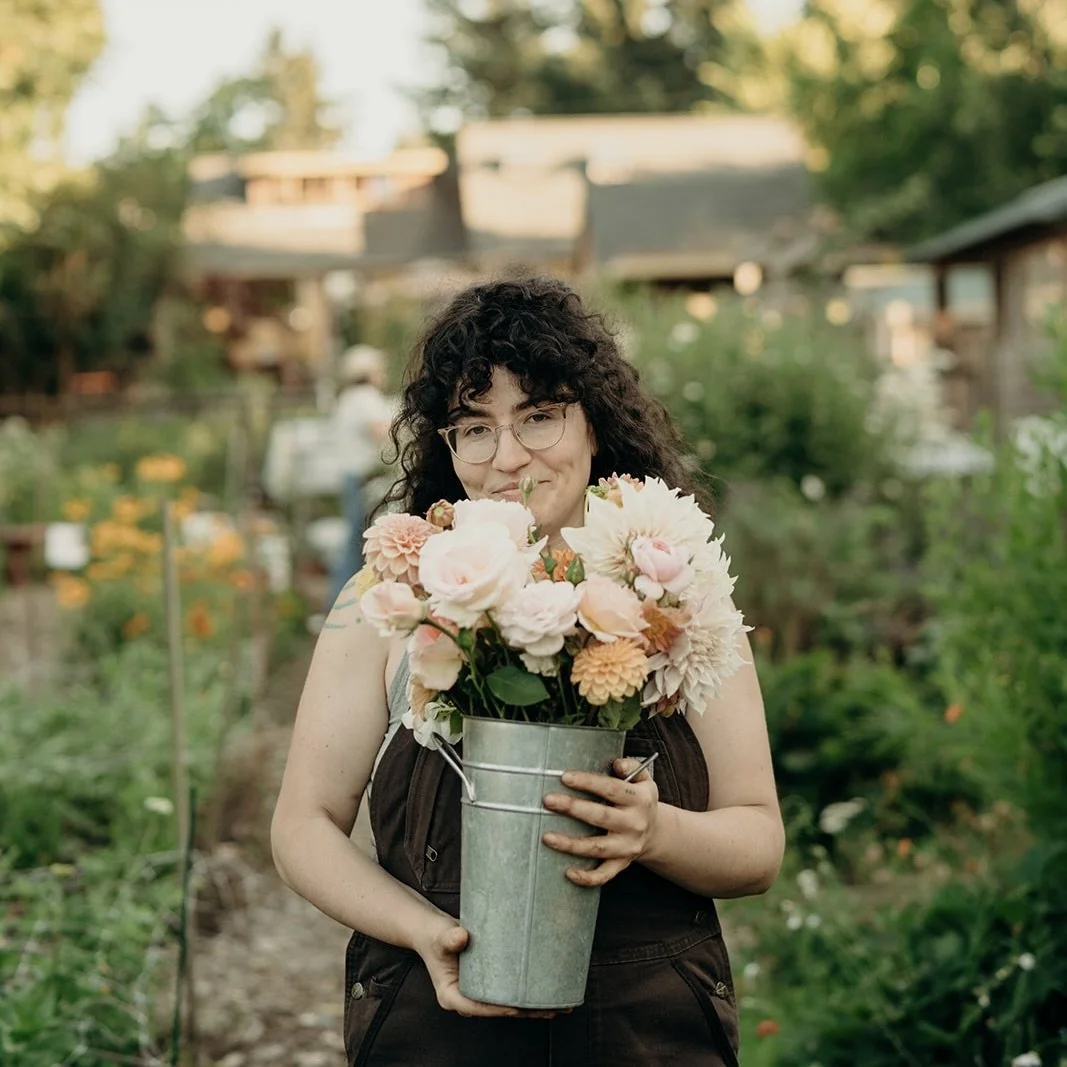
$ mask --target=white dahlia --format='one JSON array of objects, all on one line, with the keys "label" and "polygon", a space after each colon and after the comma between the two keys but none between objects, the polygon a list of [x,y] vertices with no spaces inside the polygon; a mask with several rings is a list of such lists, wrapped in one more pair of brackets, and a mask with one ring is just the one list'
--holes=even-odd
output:
[{"label": "white dahlia", "polygon": [[561,533],[566,541],[581,557],[586,575],[602,575],[622,584],[631,584],[636,574],[630,549],[636,536],[659,539],[680,550],[693,566],[697,580],[692,587],[694,594],[718,596],[729,592],[732,585],[728,572],[729,560],[722,554],[720,539],[713,541],[714,523],[700,508],[692,496],[682,496],[680,490],[669,488],[660,478],[648,478],[642,484],[620,479],[617,486],[618,503],[593,493],[587,493],[584,526],[564,528]]},{"label": "white dahlia", "polygon": [[743,622],[743,616],[726,596],[705,599],[694,618],[674,640],[666,653],[658,653],[649,658],[649,676],[642,695],[643,705],[675,705],[683,713],[691,710],[702,714],[708,701],[719,697],[723,685],[745,662],[739,648],[741,635],[749,629]]}]

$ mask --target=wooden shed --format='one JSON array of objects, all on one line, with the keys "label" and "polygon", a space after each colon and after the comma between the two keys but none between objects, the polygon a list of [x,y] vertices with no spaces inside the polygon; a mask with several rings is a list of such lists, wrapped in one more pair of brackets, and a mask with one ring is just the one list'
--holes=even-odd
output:
[{"label": "wooden shed", "polygon": [[[956,355],[956,366],[947,371],[968,384],[970,406],[991,408],[1001,431],[1017,417],[1046,410],[1048,404],[1034,384],[1034,371],[1051,344],[1047,329],[1049,316],[1067,307],[1067,175],[1035,187],[1003,206],[960,225],[911,249],[911,260],[930,264],[934,271],[938,314],[937,341]],[[959,327],[949,297],[951,272],[962,265],[987,267],[992,284],[994,311],[991,327],[981,338],[968,338]]]}]

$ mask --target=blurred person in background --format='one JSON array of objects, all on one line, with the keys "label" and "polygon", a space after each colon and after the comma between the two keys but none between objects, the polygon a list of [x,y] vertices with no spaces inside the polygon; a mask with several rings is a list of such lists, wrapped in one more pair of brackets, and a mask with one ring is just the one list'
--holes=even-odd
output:
[{"label": "blurred person in background", "polygon": [[362,539],[367,513],[366,486],[368,481],[383,465],[382,452],[395,411],[395,404],[384,394],[387,372],[385,354],[378,349],[366,344],[358,344],[346,350],[340,360],[339,393],[333,419],[333,435],[341,477],[341,510],[347,526],[343,543],[334,563],[327,609],[334,603],[345,584],[362,566]]}]

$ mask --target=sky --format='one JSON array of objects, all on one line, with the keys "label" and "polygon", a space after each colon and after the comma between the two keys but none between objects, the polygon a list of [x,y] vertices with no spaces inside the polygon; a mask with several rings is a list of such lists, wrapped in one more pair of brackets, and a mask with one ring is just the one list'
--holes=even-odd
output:
[{"label": "sky", "polygon": [[[420,42],[425,20],[421,0],[101,0],[109,43],[75,99],[68,117],[66,152],[71,163],[82,164],[108,154],[121,134],[132,129],[148,104],[156,103],[169,113],[181,116],[202,100],[221,79],[251,70],[272,27],[281,27],[289,47],[309,48],[320,62],[323,95],[337,104],[342,122],[351,131],[342,146],[360,156],[373,157],[389,151],[400,136],[416,129],[414,111],[400,89],[431,77],[433,64]],[[747,0],[759,23],[770,29],[789,19],[800,6],[800,0]]]}]

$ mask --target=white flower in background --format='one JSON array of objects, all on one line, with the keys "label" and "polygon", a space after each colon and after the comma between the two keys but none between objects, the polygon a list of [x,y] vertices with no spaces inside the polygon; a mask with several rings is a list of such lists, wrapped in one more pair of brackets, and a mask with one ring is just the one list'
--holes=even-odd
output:
[{"label": "white flower in background", "polygon": [[1031,495],[1039,497],[1047,496],[1058,491],[1067,472],[1067,419],[1061,413],[1047,417],[1029,416],[1016,420],[1012,427],[1012,443],[1016,453],[1017,466],[1027,475],[1027,488]]},{"label": "white flower in background", "polygon": [[693,343],[699,335],[699,330],[695,323],[683,321],[678,323],[672,328],[670,336],[670,347],[675,350],[680,349]]},{"label": "white flower in background", "polygon": [[800,930],[804,924],[804,920],[802,916],[796,913],[793,913],[788,916],[786,921],[787,929],[794,931]]},{"label": "white flower in background", "polygon": [[692,622],[673,642],[666,653],[657,653],[649,658],[650,675],[641,700],[647,706],[677,700],[680,711],[693,711],[702,714],[707,703],[720,695],[722,684],[746,662],[741,655],[739,642],[742,634],[749,628],[744,625],[742,615],[728,598],[708,599],[700,605]]},{"label": "white flower in background", "polygon": [[425,618],[427,604],[417,597],[410,586],[404,583],[392,581],[383,581],[371,587],[360,599],[360,607],[364,616],[384,638],[409,634]]},{"label": "white flower in background", "polygon": [[866,807],[866,801],[861,798],[853,798],[846,801],[832,803],[826,806],[820,813],[818,822],[819,828],[822,832],[832,835],[839,833]]},{"label": "white flower in background", "polygon": [[976,998],[979,1006],[984,1009],[989,1007],[991,1002],[987,992],[982,991],[978,993]]},{"label": "white flower in background", "polygon": [[805,925],[812,929],[818,928],[822,922],[821,916],[815,913],[810,913],[805,920]]},{"label": "white flower in background", "polygon": [[639,573],[634,582],[635,590],[648,600],[659,601],[667,592],[677,596],[684,592],[693,580],[694,573],[690,563],[690,554],[678,548],[665,539],[639,535],[632,542],[631,551],[633,562]]},{"label": "white flower in background", "polygon": [[746,980],[750,982],[754,981],[758,977],[761,972],[761,965],[756,961],[751,961],[746,963],[743,969],[743,975]]},{"label": "white flower in background", "polygon": [[636,536],[664,540],[690,562],[699,577],[720,579],[709,584],[707,580],[701,583],[701,590],[712,595],[732,589],[733,583],[728,574],[728,563],[716,541],[714,548],[709,543],[714,535],[714,523],[701,510],[692,496],[680,496],[680,490],[670,488],[660,479],[650,478],[638,486],[620,479],[618,489],[621,506],[592,492],[587,494],[585,524],[562,529],[563,540],[582,558],[586,576],[598,575],[626,584],[634,571],[630,548]]},{"label": "white flower in background", "polygon": [[1030,1050],[1013,1058],[1011,1062],[1011,1067],[1042,1067],[1042,1061],[1040,1056],[1036,1051]]},{"label": "white flower in background", "polygon": [[1036,957],[1031,953],[1026,952],[1019,955],[1016,960],[1017,965],[1021,970],[1029,972],[1033,970],[1036,966]]},{"label": "white flower in background", "polygon": [[528,507],[517,501],[489,499],[458,500],[454,505],[453,528],[457,530],[478,526],[485,523],[498,523],[506,527],[518,548],[525,548],[529,543],[530,530],[536,523],[535,517]]},{"label": "white flower in background", "polygon": [[564,637],[575,628],[581,593],[568,582],[533,582],[518,590],[513,596],[492,612],[492,618],[508,645],[533,656],[546,657],[554,655],[563,647]]},{"label": "white flower in background", "polygon": [[810,869],[805,869],[800,871],[796,877],[796,881],[802,895],[807,899],[812,899],[818,895],[819,891],[819,884],[818,877],[815,871]]},{"label": "white flower in background", "polygon": [[419,561],[419,581],[428,593],[431,612],[462,627],[474,627],[485,612],[497,608],[513,596],[527,581],[536,550],[521,551],[507,526],[493,521],[439,533],[424,544]]},{"label": "white flower in background", "polygon": [[554,677],[558,675],[559,669],[559,663],[554,655],[542,656],[535,656],[524,652],[520,654],[520,658],[527,670],[531,673],[547,677]]},{"label": "white flower in background", "polygon": [[174,810],[173,802],[169,798],[156,796],[151,796],[144,799],[143,805],[146,810],[155,814],[166,816],[173,814]]},{"label": "white flower in background", "polygon": [[417,628],[408,641],[409,662],[411,676],[427,689],[439,692],[451,688],[457,681],[464,661],[461,651],[452,637],[433,626],[423,625]]},{"label": "white flower in background", "polygon": [[807,474],[801,479],[800,486],[801,492],[804,497],[811,502],[817,502],[823,499],[826,493],[826,486],[822,479],[813,474]]}]

